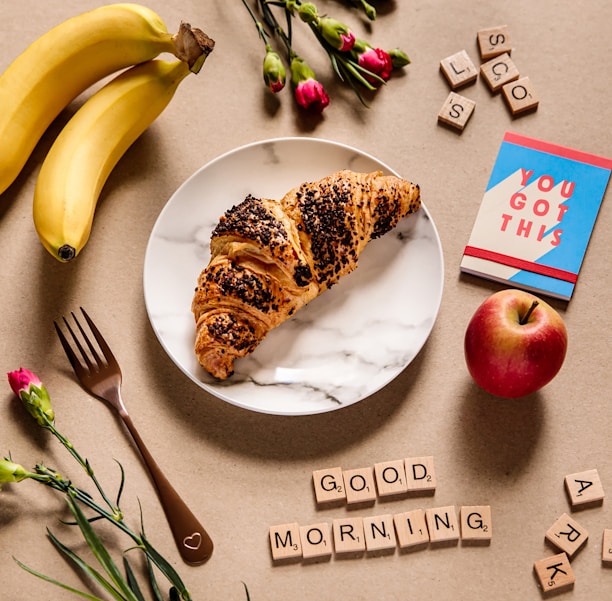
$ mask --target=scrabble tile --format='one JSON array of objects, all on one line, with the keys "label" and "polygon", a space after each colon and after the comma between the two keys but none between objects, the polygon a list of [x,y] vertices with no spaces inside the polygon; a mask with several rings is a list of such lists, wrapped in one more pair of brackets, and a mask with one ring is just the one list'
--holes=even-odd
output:
[{"label": "scrabble tile", "polygon": [[492,519],[490,506],[462,506],[460,509],[461,540],[466,541],[489,543],[492,537]]},{"label": "scrabble tile", "polygon": [[534,569],[540,585],[544,593],[555,592],[561,592],[573,588],[575,581],[575,576],[566,554],[563,553],[534,562]]},{"label": "scrabble tile", "polygon": [[486,60],[493,58],[501,54],[506,53],[510,54],[512,49],[511,41],[507,25],[494,27],[480,30],[477,33],[477,40],[481,59]]},{"label": "scrabble tile", "polygon": [[554,523],[545,534],[545,539],[555,546],[561,551],[565,552],[570,558],[585,544],[588,538],[588,531],[575,520],[564,512]]},{"label": "scrabble tile", "polygon": [[313,482],[315,493],[316,501],[320,504],[344,502],[346,499],[342,470],[339,466],[327,469],[317,470],[313,472]]},{"label": "scrabble tile", "polygon": [[374,471],[377,489],[379,497],[384,497],[405,494],[408,490],[407,486],[404,462],[402,459],[393,461],[376,463],[374,466]]},{"label": "scrabble tile", "polygon": [[331,556],[332,552],[332,545],[330,528],[328,523],[324,522],[305,526],[300,526],[300,539],[302,547],[302,555],[304,559],[322,558]]},{"label": "scrabble tile", "polygon": [[429,542],[429,534],[425,517],[425,512],[421,509],[405,512],[393,516],[397,540],[399,547],[403,549],[425,545]]},{"label": "scrabble tile", "polygon": [[371,467],[361,468],[343,471],[343,479],[346,492],[347,504],[366,503],[373,503],[376,499],[377,494],[372,466]]},{"label": "scrabble tile", "polygon": [[497,92],[506,84],[519,78],[519,71],[508,53],[504,53],[482,64],[480,70],[482,76],[492,92]]},{"label": "scrabble tile", "polygon": [[533,85],[527,76],[507,84],[502,87],[502,92],[505,100],[508,105],[513,116],[529,111],[536,110],[539,103],[539,98],[535,90]]},{"label": "scrabble tile", "polygon": [[300,535],[300,529],[299,524],[295,523],[270,526],[269,535],[273,560],[282,560],[293,559],[302,557],[302,549]]},{"label": "scrabble tile", "polygon": [[447,80],[452,90],[455,90],[461,87],[469,84],[475,82],[478,76],[478,71],[476,67],[465,50],[463,50],[440,61],[440,68]]},{"label": "scrabble tile", "polygon": [[602,539],[602,562],[608,564],[612,564],[612,529],[604,529]]},{"label": "scrabble tile", "polygon": [[406,458],[404,461],[408,491],[419,491],[434,492],[437,484],[433,456],[424,456],[422,457]]},{"label": "scrabble tile", "polygon": [[363,518],[364,533],[367,551],[379,551],[395,549],[397,545],[393,519],[393,515],[387,514],[376,516]]},{"label": "scrabble tile", "polygon": [[428,528],[431,543],[436,543],[458,541],[460,533],[455,506],[445,506],[447,507],[429,508],[425,510],[426,520]]},{"label": "scrabble tile", "polygon": [[603,501],[604,495],[604,491],[597,469],[589,470],[568,475],[564,478],[565,487],[571,503],[572,507],[575,507],[587,504],[593,504]]},{"label": "scrabble tile", "polygon": [[334,543],[334,549],[337,554],[350,553],[357,553],[365,551],[366,547],[364,533],[363,520],[361,517],[357,518],[346,517],[342,518],[334,519],[332,523],[332,528]]},{"label": "scrabble tile", "polygon": [[438,117],[438,121],[442,122],[455,128],[461,131],[464,129],[475,108],[475,102],[452,91],[439,111]]}]

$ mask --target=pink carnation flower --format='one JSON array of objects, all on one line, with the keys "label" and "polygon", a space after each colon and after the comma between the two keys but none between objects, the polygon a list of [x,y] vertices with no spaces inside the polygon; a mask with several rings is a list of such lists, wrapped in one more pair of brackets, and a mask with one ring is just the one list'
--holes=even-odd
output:
[{"label": "pink carnation flower", "polygon": [[[390,54],[383,49],[368,47],[365,51],[359,54],[358,59],[358,64],[365,69],[378,76],[384,81],[388,81],[391,75],[393,68],[392,60]],[[367,80],[374,85],[380,85],[380,81],[375,78],[364,75]]]},{"label": "pink carnation flower", "polygon": [[329,98],[322,84],[314,79],[310,79],[298,83],[295,89],[295,98],[298,104],[305,109],[320,113],[329,105]]}]

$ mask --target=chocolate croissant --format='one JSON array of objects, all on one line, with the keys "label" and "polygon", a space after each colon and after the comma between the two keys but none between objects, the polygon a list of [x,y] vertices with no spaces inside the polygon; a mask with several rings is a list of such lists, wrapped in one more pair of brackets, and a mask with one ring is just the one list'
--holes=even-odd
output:
[{"label": "chocolate croissant", "polygon": [[420,191],[418,186],[393,176],[383,176],[382,172],[362,173],[342,170],[317,182],[304,183],[289,192],[279,201],[248,196],[244,201],[228,210],[220,219],[211,236],[211,260],[199,277],[192,304],[196,325],[195,353],[200,364],[213,376],[223,380],[232,375],[234,361],[253,352],[265,335],[357,267],[358,257],[369,241],[389,232],[400,220],[420,208]]}]

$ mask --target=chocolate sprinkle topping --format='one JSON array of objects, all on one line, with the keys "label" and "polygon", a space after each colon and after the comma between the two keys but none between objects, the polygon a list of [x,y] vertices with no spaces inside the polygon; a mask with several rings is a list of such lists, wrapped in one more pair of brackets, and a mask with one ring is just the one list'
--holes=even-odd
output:
[{"label": "chocolate sprinkle topping", "polygon": [[282,223],[275,218],[273,214],[268,211],[259,199],[249,195],[244,201],[228,210],[220,219],[212,234],[213,238],[225,235],[234,235],[254,242],[261,246],[268,246],[272,248],[282,245],[288,245],[289,243],[285,229]]},{"label": "chocolate sprinkle topping", "polygon": [[318,283],[331,285],[335,279],[334,275],[349,262],[355,262],[357,258],[356,249],[353,241],[356,229],[354,215],[345,209],[352,202],[352,192],[348,184],[334,180],[325,186],[313,187],[306,184],[300,187],[297,193],[298,204],[304,225],[304,232],[310,236],[314,266]]}]

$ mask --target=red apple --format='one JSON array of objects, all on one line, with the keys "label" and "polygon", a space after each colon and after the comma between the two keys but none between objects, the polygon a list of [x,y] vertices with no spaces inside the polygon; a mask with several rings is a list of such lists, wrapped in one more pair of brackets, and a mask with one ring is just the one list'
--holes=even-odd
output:
[{"label": "red apple", "polygon": [[513,398],[521,397],[537,391],[550,382],[560,370],[566,354],[568,337],[565,325],[559,313],[547,303],[530,293],[515,289],[506,289],[492,295],[480,305],[469,322],[465,335],[464,347],[466,363],[470,374],[476,383],[487,392],[500,397]]}]

